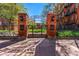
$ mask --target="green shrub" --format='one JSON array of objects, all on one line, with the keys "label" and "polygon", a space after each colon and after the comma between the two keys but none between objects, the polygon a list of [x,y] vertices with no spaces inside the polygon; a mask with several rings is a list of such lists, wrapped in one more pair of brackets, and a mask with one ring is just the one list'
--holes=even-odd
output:
[{"label": "green shrub", "polygon": [[64,31],[63,33],[65,37],[68,37],[73,36],[72,31]]},{"label": "green shrub", "polygon": [[57,36],[60,37],[78,37],[79,35],[79,31],[71,31],[65,30],[67,31],[57,32]]},{"label": "green shrub", "polygon": [[74,36],[79,36],[79,31],[75,31],[74,33],[73,31]]}]

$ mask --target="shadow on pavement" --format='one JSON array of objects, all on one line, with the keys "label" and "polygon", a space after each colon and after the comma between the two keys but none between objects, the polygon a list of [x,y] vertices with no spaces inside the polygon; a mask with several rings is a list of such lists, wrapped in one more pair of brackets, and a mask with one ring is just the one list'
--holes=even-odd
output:
[{"label": "shadow on pavement", "polygon": [[24,40],[25,39],[21,40],[23,39],[11,39],[8,41],[0,43],[0,49],[8,46],[16,43]]},{"label": "shadow on pavement", "polygon": [[[56,40],[54,39],[49,40],[51,39],[45,39],[36,47],[35,56],[56,56],[56,52],[57,54],[56,49]],[[57,55],[59,55],[58,53]]]}]

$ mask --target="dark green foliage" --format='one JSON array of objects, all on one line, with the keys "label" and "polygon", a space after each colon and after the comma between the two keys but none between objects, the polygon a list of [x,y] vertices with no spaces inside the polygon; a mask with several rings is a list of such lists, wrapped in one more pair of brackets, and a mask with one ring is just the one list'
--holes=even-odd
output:
[{"label": "dark green foliage", "polygon": [[64,31],[60,31],[62,32],[58,31],[57,34],[57,36],[60,37],[78,37],[79,35],[79,31],[70,31],[66,30]]}]

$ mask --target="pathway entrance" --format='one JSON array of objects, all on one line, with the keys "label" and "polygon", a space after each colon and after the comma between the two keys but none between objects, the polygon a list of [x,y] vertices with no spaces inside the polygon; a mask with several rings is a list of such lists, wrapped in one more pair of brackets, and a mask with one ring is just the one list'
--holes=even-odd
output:
[{"label": "pathway entrance", "polygon": [[[32,20],[29,20],[28,25],[28,38],[45,38],[46,36],[46,23],[45,25],[46,22],[42,20],[40,16],[34,16],[33,15]],[[36,19],[39,18],[41,19]]]}]

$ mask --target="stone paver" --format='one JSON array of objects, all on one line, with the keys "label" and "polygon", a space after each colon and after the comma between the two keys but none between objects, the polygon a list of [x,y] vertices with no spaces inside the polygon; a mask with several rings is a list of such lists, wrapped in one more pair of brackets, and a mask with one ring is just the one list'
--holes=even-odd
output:
[{"label": "stone paver", "polygon": [[[79,56],[79,48],[76,46],[75,41],[75,40],[70,39],[72,40],[65,40],[67,39],[62,40],[58,40],[52,39],[52,40],[44,38],[27,38],[26,40],[18,41],[16,42],[15,40],[14,42],[9,40],[0,40],[0,56]],[[79,40],[77,40],[78,45],[79,44]]]},{"label": "stone paver", "polygon": [[35,38],[31,38],[29,39],[25,39],[27,40],[20,41],[16,43],[16,42],[12,44],[13,41],[10,41],[6,42],[8,43],[4,42],[0,44],[4,44],[0,46],[0,56],[25,56],[29,55],[30,56],[35,54],[35,48],[37,44],[40,44],[38,43],[42,41],[42,40]]},{"label": "stone paver", "polygon": [[[75,40],[58,40],[56,45],[56,49],[58,53],[62,56],[79,56],[79,49],[75,43]],[[77,40],[78,42],[76,43],[79,43],[79,40]]]}]

